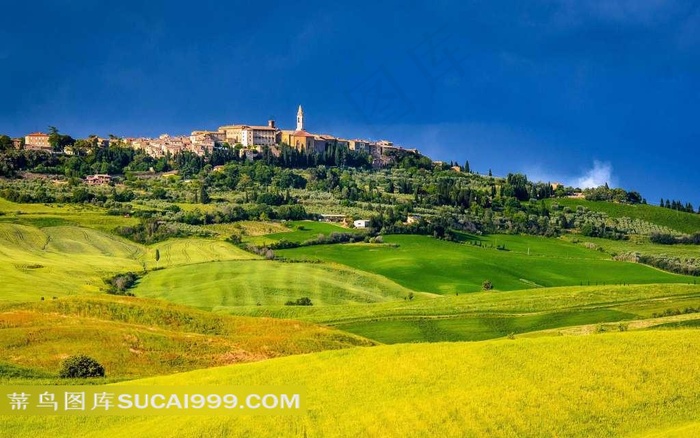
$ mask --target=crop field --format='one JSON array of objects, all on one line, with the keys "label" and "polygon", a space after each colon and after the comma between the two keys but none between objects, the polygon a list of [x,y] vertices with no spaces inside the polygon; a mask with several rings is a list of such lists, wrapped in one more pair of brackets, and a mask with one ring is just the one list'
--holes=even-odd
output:
[{"label": "crop field", "polygon": [[668,310],[700,309],[700,285],[687,285],[662,284],[656,285],[563,287],[507,292],[483,292],[427,299],[417,298],[411,301],[380,303],[363,306],[333,306],[314,308],[264,307],[219,308],[215,310],[232,314],[275,317],[306,320],[332,325],[347,331],[384,343],[462,341],[476,341],[550,329],[581,325],[632,321],[651,318]]},{"label": "crop field", "polygon": [[38,300],[43,297],[63,296],[98,292],[104,284],[102,279],[119,272],[141,270],[141,264],[136,260],[144,254],[144,250],[137,245],[116,237],[92,229],[73,227],[51,227],[40,229],[32,227],[5,223],[0,225],[0,276],[2,280],[0,288],[2,300]]},{"label": "crop field", "polygon": [[[29,304],[6,304],[0,307],[0,363],[42,373],[45,378],[54,377],[62,360],[71,355],[80,353],[90,355],[104,365],[108,378],[130,378],[168,374],[207,367],[254,361],[280,356],[363,345],[372,345],[370,341],[333,329],[300,322],[277,319],[240,317],[213,314],[186,307],[155,301],[124,297],[102,296],[93,298],[76,297]],[[0,381],[7,376],[0,372]]]},{"label": "crop field", "polygon": [[[332,261],[384,276],[408,288],[418,291],[442,294],[452,294],[479,291],[483,281],[490,280],[497,290],[515,290],[530,287],[553,287],[558,286],[663,283],[693,283],[694,277],[671,274],[638,264],[612,261],[609,256],[562,240],[515,236],[493,236],[494,247],[451,243],[423,236],[392,235],[385,238],[385,244],[361,244],[313,246],[277,251],[280,255],[292,259]],[[506,250],[495,249],[505,244]]]},{"label": "crop field", "polygon": [[[164,268],[176,266],[228,260],[252,260],[259,259],[260,257],[245,251],[229,243],[219,240],[195,238],[188,239],[173,239],[155,244],[149,246],[147,253],[144,259],[147,263],[149,269],[156,267]],[[160,255],[160,259],[156,264],[155,257],[155,252],[158,248]]]},{"label": "crop field", "polygon": [[56,226],[82,226],[106,232],[110,232],[120,226],[131,226],[139,223],[137,218],[106,215],[104,209],[88,205],[34,204],[19,204],[0,198],[0,212],[6,213],[0,216],[0,224],[5,223],[27,225],[41,228]]},{"label": "crop field", "polygon": [[700,215],[663,208],[653,205],[642,205],[644,204],[631,205],[608,202],[561,198],[562,199],[551,200],[547,202],[555,202],[563,206],[574,209],[578,206],[582,206],[591,210],[603,212],[613,218],[618,218],[627,217],[633,219],[638,219],[672,229],[684,233],[694,233],[700,231]]},{"label": "crop field", "polygon": [[[0,300],[20,301],[99,292],[104,286],[103,278],[126,271],[140,272],[145,268],[166,267],[211,261],[257,259],[257,257],[223,241],[193,238],[172,240],[146,247],[98,230],[73,226],[60,226],[40,228],[23,225],[0,223]],[[155,262],[155,249],[160,251],[160,262]]]},{"label": "crop field", "polygon": [[162,299],[208,310],[231,306],[282,305],[287,301],[309,296],[314,306],[354,303],[369,303],[404,299],[412,291],[380,276],[337,265],[314,263],[286,263],[264,260],[251,261],[225,261],[190,265],[153,272],[144,277],[133,291],[137,296]]},{"label": "crop field", "polygon": [[297,416],[167,417],[132,418],[124,417],[15,417],[3,419],[3,429],[11,437],[35,437],[38,433],[51,435],[133,437],[147,430],[158,430],[163,437],[239,436],[396,436],[486,436],[501,437],[524,436],[690,436],[698,430],[697,413],[700,408],[700,368],[696,365],[700,358],[700,330],[686,329],[597,334],[586,336],[503,340],[469,343],[408,344],[325,352],[205,370],[143,380],[142,384],[198,384],[285,385],[291,382],[304,388],[307,412]]}]

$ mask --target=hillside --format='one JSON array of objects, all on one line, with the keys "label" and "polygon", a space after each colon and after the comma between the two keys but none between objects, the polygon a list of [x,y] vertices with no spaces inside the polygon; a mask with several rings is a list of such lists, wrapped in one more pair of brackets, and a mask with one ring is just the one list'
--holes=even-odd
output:
[{"label": "hillside", "polygon": [[[281,255],[290,259],[331,261],[384,276],[404,286],[417,291],[441,294],[450,294],[480,291],[484,280],[490,280],[497,290],[516,290],[528,287],[545,287],[605,284],[642,283],[693,283],[693,277],[670,274],[640,264],[612,261],[610,256],[563,240],[524,236],[493,235],[482,239],[481,246],[454,243],[423,236],[392,235],[384,238],[385,244],[320,245],[276,251]],[[505,250],[497,249],[505,244]]]},{"label": "hillside", "polygon": [[412,291],[381,276],[345,267],[337,264],[317,263],[284,263],[276,261],[258,260],[254,261],[228,261],[194,264],[152,272],[145,276],[132,291],[137,296],[163,299],[173,302],[208,310],[223,306],[282,305],[288,301],[304,297],[310,298],[314,306],[345,304],[370,303],[404,299]]},{"label": "hillside", "polygon": [[[0,306],[0,362],[38,372],[46,378],[56,375],[62,360],[73,354],[87,354],[104,364],[108,378],[133,378],[166,374],[229,364],[262,360],[267,358],[363,345],[373,345],[370,341],[333,329],[302,322],[279,319],[240,317],[220,315],[157,301],[125,297],[102,296],[66,298],[31,304],[7,304]],[[0,373],[0,380],[14,375],[8,369],[8,374]]]},{"label": "hillside", "polygon": [[175,437],[224,436],[385,436],[389,437],[420,436],[565,436],[569,437],[642,436],[648,433],[681,433],[697,430],[697,412],[700,407],[700,387],[694,383],[700,378],[700,354],[695,346],[700,340],[700,330],[637,332],[568,337],[505,340],[476,343],[454,343],[387,346],[311,354],[143,380],[143,384],[195,384],[286,385],[292,383],[305,388],[308,412],[299,416],[171,417],[128,418],[110,417],[71,418],[65,417],[6,418],[3,422],[5,432],[17,437],[35,436],[40,431],[44,434],[92,437],[170,436]]},{"label": "hillside", "polygon": [[[306,308],[284,306],[222,307],[215,309],[220,312],[241,315],[274,317],[307,320],[331,325],[383,343],[461,341],[476,341],[551,329],[554,334],[565,331],[566,327],[590,324],[619,323],[624,327],[633,326],[632,321],[653,321],[654,326],[675,320],[671,316],[677,312],[689,320],[682,324],[689,324],[700,317],[700,285],[657,284],[624,286],[583,286],[533,289],[507,292],[479,292],[429,299],[417,299],[413,301],[379,303],[362,306],[333,306]],[[669,318],[654,318],[668,313]]]},{"label": "hillside", "polygon": [[652,205],[638,204],[634,205],[600,201],[589,201],[582,199],[575,199],[561,198],[551,201],[574,209],[578,206],[582,206],[591,210],[602,212],[613,218],[621,218],[625,217],[639,220],[665,227],[684,233],[697,233],[700,229],[700,214],[682,212]]}]

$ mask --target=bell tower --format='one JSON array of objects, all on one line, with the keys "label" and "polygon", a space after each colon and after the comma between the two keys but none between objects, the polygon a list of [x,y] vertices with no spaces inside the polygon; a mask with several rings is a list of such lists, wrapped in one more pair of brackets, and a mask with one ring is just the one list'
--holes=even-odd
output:
[{"label": "bell tower", "polygon": [[300,104],[298,109],[297,116],[297,126],[296,130],[299,131],[303,131],[304,129],[304,115],[303,110],[301,105]]}]

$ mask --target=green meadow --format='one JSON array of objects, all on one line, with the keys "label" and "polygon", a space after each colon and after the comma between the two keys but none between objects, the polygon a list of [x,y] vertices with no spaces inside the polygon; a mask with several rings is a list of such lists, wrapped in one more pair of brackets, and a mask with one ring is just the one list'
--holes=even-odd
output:
[{"label": "green meadow", "polygon": [[[485,239],[481,247],[470,244],[447,242],[424,236],[394,235],[385,237],[383,244],[319,245],[276,251],[288,259],[319,260],[345,264],[353,268],[363,270],[384,276],[408,288],[418,291],[440,294],[451,294],[480,291],[484,280],[490,280],[497,290],[514,290],[526,288],[585,285],[637,284],[660,283],[693,283],[694,278],[664,272],[639,264],[613,261],[609,256],[560,239],[550,239],[526,236],[506,236],[498,235]],[[496,249],[505,244],[505,250]]]},{"label": "green meadow", "polygon": [[352,303],[370,303],[404,299],[412,291],[381,276],[337,265],[314,263],[288,263],[264,260],[248,261],[225,261],[194,264],[151,272],[141,280],[133,292],[140,297],[157,298],[208,310],[230,306],[282,305],[288,301],[304,297],[310,298],[314,306],[334,305]]},{"label": "green meadow", "polygon": [[597,334],[577,337],[553,337],[465,343],[407,344],[316,353],[141,380],[140,384],[180,385],[191,384],[288,385],[292,382],[305,389],[306,412],[290,416],[258,416],[246,415],[209,417],[195,416],[144,417],[5,417],[2,430],[9,436],[22,437],[36,436],[37,431],[49,436],[130,437],[158,432],[162,437],[287,436],[325,436],[443,437],[488,436],[493,437],[540,436],[592,437],[597,436],[692,436],[698,429],[697,413],[700,408],[700,369],[699,330],[686,329]]},{"label": "green meadow", "polygon": [[481,292],[427,299],[418,297],[410,301],[378,303],[370,306],[337,306],[302,308],[284,306],[242,307],[220,307],[216,311],[240,315],[299,319],[332,325],[343,330],[384,343],[459,341],[478,341],[537,331],[589,324],[636,321],[649,319],[668,310],[700,309],[700,285],[658,284],[652,285],[564,287],[504,292]]}]

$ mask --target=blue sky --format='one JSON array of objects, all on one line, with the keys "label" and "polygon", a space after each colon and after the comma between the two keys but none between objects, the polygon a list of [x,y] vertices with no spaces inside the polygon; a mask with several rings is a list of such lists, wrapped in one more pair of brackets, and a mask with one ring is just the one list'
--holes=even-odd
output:
[{"label": "blue sky", "polygon": [[435,159],[469,161],[474,170],[502,175],[521,170],[533,178],[582,185],[604,183],[640,191],[653,204],[662,197],[700,204],[698,177],[700,134],[700,7],[691,1],[631,0],[474,1],[388,2],[216,2],[55,0],[5,3],[0,31],[0,133],[18,136],[54,125],[75,137],[91,134],[131,136],[186,133],[230,123],[263,123],[272,116],[280,127],[294,127],[297,104],[303,104],[309,131],[372,139],[386,138],[408,147],[415,147]]}]

